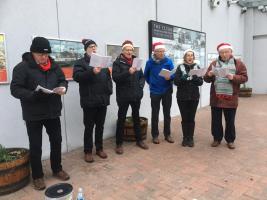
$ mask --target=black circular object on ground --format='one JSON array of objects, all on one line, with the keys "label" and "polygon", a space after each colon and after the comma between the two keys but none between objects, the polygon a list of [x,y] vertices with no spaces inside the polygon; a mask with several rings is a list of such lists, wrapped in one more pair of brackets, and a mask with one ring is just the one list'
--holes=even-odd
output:
[{"label": "black circular object on ground", "polygon": [[68,197],[68,195],[72,195],[73,188],[71,184],[65,183],[58,183],[60,184],[53,185],[46,189],[45,194],[46,197],[51,198],[55,198]]}]

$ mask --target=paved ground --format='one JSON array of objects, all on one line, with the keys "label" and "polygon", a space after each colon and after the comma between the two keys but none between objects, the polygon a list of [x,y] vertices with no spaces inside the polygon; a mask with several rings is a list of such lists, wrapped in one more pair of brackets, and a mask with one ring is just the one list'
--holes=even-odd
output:
[{"label": "paved ground", "polygon": [[[210,108],[208,107],[199,110],[196,119],[196,134],[195,138],[196,144],[195,148],[181,147],[181,136],[180,117],[173,118],[172,123],[173,135],[175,139],[175,144],[169,144],[163,141],[158,145],[152,144],[150,134],[147,141],[149,145],[150,149],[146,151],[136,147],[134,143],[125,143],[125,153],[117,156],[114,152],[114,139],[105,140],[105,147],[109,157],[106,161],[95,156],[95,163],[89,164],[84,162],[81,148],[72,152],[68,153],[63,156],[63,165],[66,171],[70,173],[71,177],[70,183],[74,186],[74,195],[75,197],[79,186],[85,190],[86,200],[150,200],[154,199],[163,200],[177,199],[188,200],[267,200],[267,133],[266,129],[267,119],[267,95],[258,95],[251,98],[241,98],[237,114],[236,121],[237,138],[236,143],[237,148],[234,150],[228,150],[224,141],[219,147],[215,148],[209,147],[212,140],[210,133]],[[23,200],[33,200],[44,199],[44,192],[34,191],[30,183],[28,186],[21,190],[10,195],[0,197],[1,200],[12,200],[16,199]],[[46,182],[48,187],[58,182],[51,176],[51,172],[49,168],[49,162],[45,160]]]}]

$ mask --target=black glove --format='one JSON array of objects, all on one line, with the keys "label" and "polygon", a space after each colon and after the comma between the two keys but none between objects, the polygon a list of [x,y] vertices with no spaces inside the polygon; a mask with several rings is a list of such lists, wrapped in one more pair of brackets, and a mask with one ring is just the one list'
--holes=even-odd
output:
[{"label": "black glove", "polygon": [[192,81],[198,81],[198,76],[197,75],[193,75],[192,77]]}]

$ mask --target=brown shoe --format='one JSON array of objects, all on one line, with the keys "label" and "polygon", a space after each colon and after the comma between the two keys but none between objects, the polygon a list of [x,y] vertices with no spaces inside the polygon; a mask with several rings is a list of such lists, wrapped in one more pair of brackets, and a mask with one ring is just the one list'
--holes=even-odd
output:
[{"label": "brown shoe", "polygon": [[216,147],[220,145],[221,142],[219,141],[214,140],[211,145],[212,147]]},{"label": "brown shoe", "polygon": [[123,149],[122,145],[117,145],[115,151],[117,154],[123,154]]},{"label": "brown shoe", "polygon": [[149,149],[148,145],[142,141],[140,141],[136,143],[137,146],[145,150]]},{"label": "brown shoe", "polygon": [[171,136],[167,136],[166,135],[165,140],[170,143],[174,143],[174,141],[172,137]]},{"label": "brown shoe", "polygon": [[65,171],[61,170],[60,172],[56,173],[53,174],[53,176],[62,181],[65,181],[70,179],[70,177]]},{"label": "brown shoe", "polygon": [[89,162],[90,163],[94,162],[93,156],[92,153],[85,153],[84,158],[85,162]]},{"label": "brown shoe", "polygon": [[46,187],[45,182],[44,184],[44,179],[42,178],[36,178],[38,179],[33,179],[33,181],[34,189],[39,190],[44,190]]},{"label": "brown shoe", "polygon": [[159,137],[154,137],[152,140],[153,143],[155,144],[159,144],[160,142],[158,138]]},{"label": "brown shoe", "polygon": [[102,150],[98,150],[97,152],[96,150],[96,156],[97,154],[100,158],[105,159],[108,157],[106,153]]},{"label": "brown shoe", "polygon": [[227,145],[229,149],[235,149],[235,147],[234,143],[228,143]]}]

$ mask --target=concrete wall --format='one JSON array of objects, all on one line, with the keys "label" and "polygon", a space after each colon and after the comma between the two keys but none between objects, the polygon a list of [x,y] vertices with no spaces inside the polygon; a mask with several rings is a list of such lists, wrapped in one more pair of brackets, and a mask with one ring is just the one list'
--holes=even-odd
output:
[{"label": "concrete wall", "polygon": [[[237,54],[243,55],[244,27],[244,16],[240,14],[240,8],[235,5],[228,8],[226,2],[222,1],[220,6],[211,10],[207,0],[198,1],[194,0],[145,0],[128,0],[124,1],[116,0],[104,1],[106,0],[45,0],[47,1],[26,0],[22,3],[18,0],[6,0],[0,2],[0,31],[6,34],[9,76],[10,80],[13,67],[21,60],[21,54],[29,49],[31,42],[32,36],[37,35],[48,37],[75,40],[80,40],[83,38],[92,38],[99,44],[98,53],[105,54],[105,48],[107,43],[112,44],[119,44],[126,39],[132,39],[136,46],[140,46],[140,57],[144,58],[148,58],[148,30],[147,25],[149,20],[157,20],[161,22],[205,32],[207,33],[207,53],[212,53],[216,52],[216,45],[221,42],[227,41],[233,44]],[[9,85],[0,85],[0,119],[1,123],[0,136],[1,140],[0,143],[6,146],[28,146],[28,142],[25,125],[21,118],[21,110],[19,101],[10,96]],[[64,106],[62,118],[63,151],[69,150],[82,146],[83,136],[82,111],[79,104],[78,84],[70,80],[68,94],[63,98]],[[111,98],[111,106],[108,107],[108,112],[106,120],[104,138],[115,135],[115,125],[117,110],[115,91]],[[150,101],[148,88],[146,84],[145,92],[140,111],[143,116],[150,118]],[[206,106],[209,102],[209,85],[205,83],[201,90],[201,106]],[[176,101],[175,94],[173,94],[172,116],[179,115],[179,110]],[[44,134],[44,141],[43,156],[49,155],[49,144],[46,134]],[[159,118],[162,119],[162,112]],[[176,128],[181,128],[178,124]],[[177,130],[173,132],[177,135]]]}]

